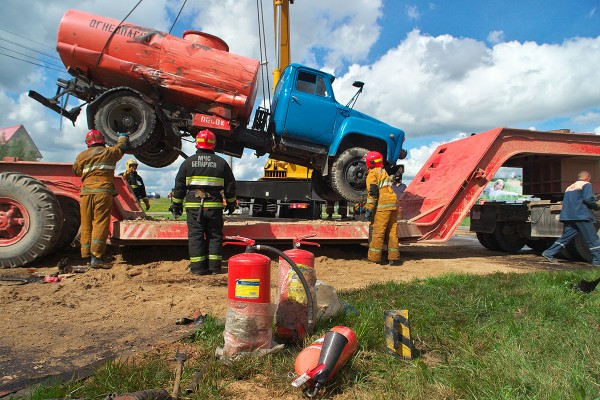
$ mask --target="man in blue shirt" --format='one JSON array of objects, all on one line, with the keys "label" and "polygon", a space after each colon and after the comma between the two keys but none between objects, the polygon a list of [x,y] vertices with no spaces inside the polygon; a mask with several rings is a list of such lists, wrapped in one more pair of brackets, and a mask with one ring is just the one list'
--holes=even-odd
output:
[{"label": "man in blue shirt", "polygon": [[556,262],[554,256],[562,250],[579,232],[586,241],[593,257],[592,261],[594,267],[600,267],[600,241],[594,223],[595,218],[592,210],[600,209],[592,192],[591,175],[588,171],[581,171],[578,175],[578,180],[567,188],[564,195],[562,209],[560,215],[560,220],[564,225],[563,234],[546,250],[541,254],[550,262]]}]

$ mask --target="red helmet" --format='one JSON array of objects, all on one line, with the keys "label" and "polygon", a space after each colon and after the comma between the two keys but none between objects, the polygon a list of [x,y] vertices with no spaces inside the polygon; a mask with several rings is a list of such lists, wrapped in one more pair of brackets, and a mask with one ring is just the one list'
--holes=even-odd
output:
[{"label": "red helmet", "polygon": [[196,137],[196,148],[201,149],[214,150],[216,145],[216,138],[215,134],[211,131],[206,129],[199,132]]},{"label": "red helmet", "polygon": [[103,135],[100,131],[93,129],[86,134],[86,138],[85,141],[88,147],[90,147],[94,145],[99,144],[105,145],[105,139]]},{"label": "red helmet", "polygon": [[368,169],[384,167],[383,166],[383,155],[380,153],[376,151],[371,151],[366,154],[365,159]]}]

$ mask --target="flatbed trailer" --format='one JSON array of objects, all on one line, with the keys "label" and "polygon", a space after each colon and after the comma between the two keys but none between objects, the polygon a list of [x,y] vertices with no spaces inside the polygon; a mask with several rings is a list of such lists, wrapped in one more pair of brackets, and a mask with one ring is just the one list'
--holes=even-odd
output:
[{"label": "flatbed trailer", "polygon": [[[556,217],[560,204],[556,199],[574,179],[577,170],[588,169],[594,175],[593,188],[600,192],[600,135],[557,132],[543,132],[505,128],[499,128],[440,145],[421,169],[397,201],[401,210],[397,233],[402,242],[447,241],[474,207],[487,184],[501,166],[523,167],[524,189],[543,194],[542,203],[527,203],[507,214],[504,207],[495,206],[494,214],[471,214],[473,231],[477,232],[479,239],[492,237],[494,245],[509,244],[502,251],[514,250],[515,241],[521,242],[525,238],[549,238],[549,232],[558,237],[561,229]],[[70,163],[21,162],[13,160],[0,162],[0,267],[18,267],[64,248],[76,237],[79,224],[79,200],[80,178],[74,175]],[[335,221],[246,218],[227,216],[223,233],[227,236],[244,236],[265,243],[288,242],[293,239],[314,234],[313,240],[326,243],[366,243],[369,233],[368,223],[360,221]],[[115,185],[119,193],[113,204],[110,243],[122,245],[187,243],[187,228],[185,220],[153,220],[143,211],[130,188],[121,177],[115,177]],[[531,218],[541,212],[549,215],[537,221]],[[507,221],[504,215],[521,215],[516,219]]]},{"label": "flatbed trailer", "polygon": [[[548,247],[562,232],[562,224],[558,221],[563,193],[568,186],[575,181],[579,170],[591,171],[593,178],[592,185],[595,193],[600,192],[600,135],[584,133],[574,133],[564,130],[546,132],[506,128],[497,128],[438,146],[399,199],[399,206],[402,210],[402,218],[398,226],[398,237],[404,241],[447,241],[465,217],[471,215],[471,231],[475,231],[481,244],[492,250],[510,252],[519,251],[525,244],[539,252]],[[499,202],[487,202],[483,204],[476,204],[487,184],[502,166],[523,168],[523,192],[540,200],[519,203]],[[581,239],[576,239],[575,243],[580,251],[568,258],[592,259]]]}]

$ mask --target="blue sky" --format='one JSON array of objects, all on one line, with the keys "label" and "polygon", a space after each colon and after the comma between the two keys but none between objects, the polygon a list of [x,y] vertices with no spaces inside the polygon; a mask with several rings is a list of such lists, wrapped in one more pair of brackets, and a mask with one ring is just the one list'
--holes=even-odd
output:
[{"label": "blue sky", "polygon": [[[600,132],[600,1],[499,1],[298,0],[291,6],[292,60],[332,72],[337,76],[335,87],[337,100],[345,104],[354,92],[351,83],[359,79],[367,84],[355,107],[406,131],[409,157],[406,161],[408,176],[414,175],[437,145],[466,135],[500,126],[542,130],[565,128],[580,132]],[[15,57],[61,69],[61,62],[40,53],[56,57],[56,33],[61,16],[69,9],[74,8],[121,20],[139,0],[3,0],[0,16],[0,105],[4,111],[0,116],[0,127],[23,124],[36,142],[46,161],[71,161],[84,148],[83,139],[87,127],[82,117],[73,128],[69,121],[63,121],[61,130],[58,116],[26,96],[30,88],[48,96],[55,94],[56,71],[9,57]],[[172,33],[179,35],[185,29],[201,30],[221,37],[228,43],[232,52],[255,58],[259,57],[255,0],[189,0]],[[170,29],[183,0],[143,0],[129,18],[131,22],[165,31]],[[171,188],[180,160],[170,167],[158,170],[142,166],[140,170],[151,191],[165,193]],[[234,172],[238,179],[257,179],[261,174],[265,158],[258,159],[249,152],[241,159],[234,159]],[[263,0],[267,39],[272,41],[272,0]],[[188,145],[183,149],[189,153],[194,150]],[[123,170],[126,157],[118,166]]]}]

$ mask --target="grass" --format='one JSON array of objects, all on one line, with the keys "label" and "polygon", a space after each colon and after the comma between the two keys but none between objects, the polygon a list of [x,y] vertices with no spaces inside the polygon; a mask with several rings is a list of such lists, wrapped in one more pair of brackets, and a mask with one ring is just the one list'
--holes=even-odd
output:
[{"label": "grass", "polygon": [[[373,285],[361,290],[339,293],[342,300],[353,305],[360,313],[319,322],[310,342],[335,325],[346,325],[357,332],[359,349],[328,385],[326,396],[332,398],[343,393],[343,398],[366,399],[600,399],[600,294],[586,295],[571,291],[571,285],[582,278],[593,279],[594,272],[574,271],[570,272],[539,272],[528,274],[498,274],[486,276],[450,275],[407,283],[389,283]],[[151,388],[172,388],[173,372],[159,355],[152,355],[141,360],[107,364],[89,379],[39,387],[32,392],[32,399],[68,397],[100,400],[110,393],[122,393]],[[284,352],[256,359],[247,359],[228,365],[213,362],[193,399],[236,399],[235,383],[246,382],[248,388],[261,388],[272,398],[299,395],[299,390],[291,388],[288,374],[301,347],[287,347]],[[390,355],[384,345],[383,310],[406,309],[410,312],[411,333],[415,347],[415,359],[406,361]],[[200,359],[209,360],[215,348],[223,344],[223,324],[214,318],[208,318],[206,325],[189,340],[197,347]],[[193,365],[184,372],[182,387],[186,388],[195,371]]]}]

